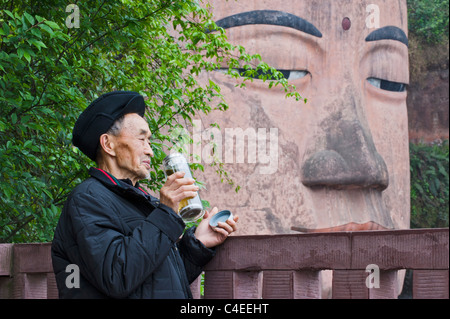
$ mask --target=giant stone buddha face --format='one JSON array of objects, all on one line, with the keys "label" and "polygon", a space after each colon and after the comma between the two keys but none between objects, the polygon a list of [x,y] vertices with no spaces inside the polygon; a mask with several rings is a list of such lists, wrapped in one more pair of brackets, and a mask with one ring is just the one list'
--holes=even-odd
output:
[{"label": "giant stone buddha face", "polygon": [[[227,183],[220,183],[214,170],[206,165],[206,172],[200,179],[206,181],[208,190],[202,191],[201,196],[220,209],[229,209],[240,216],[240,234],[264,234],[349,230],[409,228],[410,204],[408,127],[406,103],[406,85],[409,81],[406,1],[378,0],[360,1],[318,0],[256,0],[234,1],[212,0],[214,20],[225,29],[230,42],[244,46],[249,53],[259,53],[263,60],[283,73],[308,102],[304,103],[285,97],[285,92],[277,87],[269,89],[267,83],[256,79],[244,88],[236,88],[237,81],[219,71],[202,75],[202,80],[212,79],[219,84],[230,107],[226,112],[214,112],[200,119],[204,130],[213,121],[220,125],[220,135],[216,127],[213,142],[222,147],[221,160],[225,163],[224,168],[241,188],[237,194]],[[202,133],[204,144],[212,141],[209,132]]]}]

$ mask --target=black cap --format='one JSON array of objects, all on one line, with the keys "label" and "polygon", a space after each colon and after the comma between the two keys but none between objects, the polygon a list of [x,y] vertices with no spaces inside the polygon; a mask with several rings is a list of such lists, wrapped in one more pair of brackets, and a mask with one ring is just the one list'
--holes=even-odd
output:
[{"label": "black cap", "polygon": [[96,154],[99,143],[99,139],[102,134],[106,133],[116,120],[126,114],[131,113],[136,113],[143,117],[145,112],[145,104],[143,96],[136,92],[128,91],[114,91],[103,95],[98,98],[87,107],[81,114],[75,124],[73,131],[72,143],[77,147],[87,156],[94,161],[96,160]]}]

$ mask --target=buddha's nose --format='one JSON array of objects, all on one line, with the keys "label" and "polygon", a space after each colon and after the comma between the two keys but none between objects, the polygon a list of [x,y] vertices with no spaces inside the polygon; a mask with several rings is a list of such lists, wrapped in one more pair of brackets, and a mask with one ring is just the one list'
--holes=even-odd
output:
[{"label": "buddha's nose", "polygon": [[383,190],[388,186],[389,180],[388,171],[385,162],[376,149],[371,135],[369,129],[364,127],[356,117],[348,119],[343,119],[338,117],[335,121],[331,121],[324,129],[325,147],[315,152],[306,159],[302,167],[302,182],[305,186],[312,187],[318,187],[322,186],[340,189],[363,188],[375,188]]}]

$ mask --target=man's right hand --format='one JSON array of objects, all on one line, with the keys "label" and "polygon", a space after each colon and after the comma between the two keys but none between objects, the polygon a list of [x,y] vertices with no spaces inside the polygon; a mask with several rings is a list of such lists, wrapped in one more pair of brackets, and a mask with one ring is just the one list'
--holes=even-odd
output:
[{"label": "man's right hand", "polygon": [[183,199],[196,197],[199,187],[193,184],[196,182],[192,179],[184,178],[185,172],[176,172],[169,176],[166,182],[160,191],[160,202],[170,207],[177,213],[178,213],[179,204]]}]

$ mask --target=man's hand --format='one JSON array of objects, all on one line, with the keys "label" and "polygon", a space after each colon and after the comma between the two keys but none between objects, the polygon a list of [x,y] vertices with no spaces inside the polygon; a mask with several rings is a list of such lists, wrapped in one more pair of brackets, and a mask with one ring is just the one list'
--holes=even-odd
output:
[{"label": "man's hand", "polygon": [[222,222],[218,222],[218,227],[212,228],[209,224],[211,217],[215,215],[218,211],[217,206],[210,212],[206,212],[202,220],[197,228],[195,232],[195,237],[205,245],[206,247],[210,248],[214,247],[223,243],[230,234],[237,230],[236,222],[238,221],[238,216],[236,216],[231,220],[227,220],[226,223]]},{"label": "man's hand", "polygon": [[179,204],[183,199],[196,197],[199,187],[193,184],[196,182],[193,179],[183,178],[185,174],[184,172],[176,172],[168,177],[166,182],[160,191],[160,202],[170,207],[178,214]]}]

